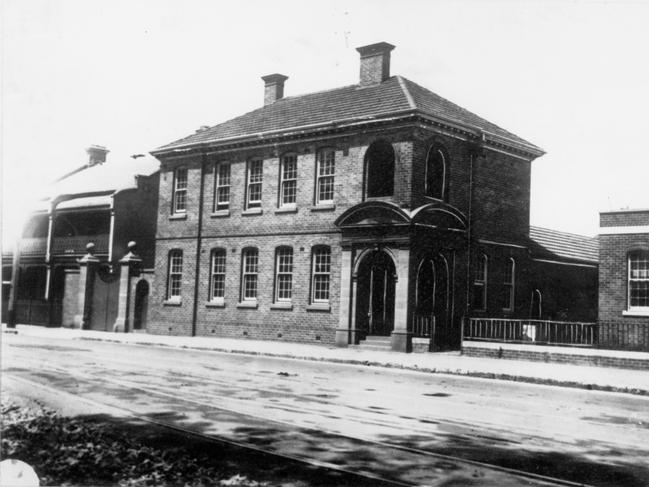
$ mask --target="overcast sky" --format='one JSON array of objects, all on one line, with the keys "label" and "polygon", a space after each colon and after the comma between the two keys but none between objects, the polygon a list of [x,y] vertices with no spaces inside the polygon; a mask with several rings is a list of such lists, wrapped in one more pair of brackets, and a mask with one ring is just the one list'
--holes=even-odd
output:
[{"label": "overcast sky", "polygon": [[357,83],[359,61],[355,48],[382,40],[393,44],[391,71],[414,81],[543,148],[548,153],[533,163],[531,224],[589,235],[598,233],[598,211],[626,207],[649,207],[649,52],[649,1],[532,1],[476,0],[238,1],[2,0],[2,127],[3,241],[13,235],[27,208],[46,183],[88,160],[84,149],[94,143],[110,148],[109,161],[148,151],[193,132],[201,125],[214,125],[262,105],[264,84],[259,77],[276,71],[289,76],[284,93],[288,96]]}]

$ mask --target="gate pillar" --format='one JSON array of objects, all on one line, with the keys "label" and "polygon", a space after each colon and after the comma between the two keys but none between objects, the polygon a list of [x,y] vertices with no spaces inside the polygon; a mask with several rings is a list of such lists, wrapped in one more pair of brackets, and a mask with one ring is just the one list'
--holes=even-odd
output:
[{"label": "gate pillar", "polygon": [[90,327],[92,301],[93,295],[93,288],[95,276],[99,262],[98,258],[94,256],[94,251],[95,245],[91,242],[86,245],[87,254],[78,261],[80,267],[79,274],[79,281],[77,307],[75,311],[73,322],[74,328],[87,329]]},{"label": "gate pillar", "polygon": [[114,332],[125,332],[129,331],[129,325],[132,325],[134,318],[134,297],[131,291],[132,285],[132,278],[138,275],[141,268],[142,259],[135,254],[136,247],[136,243],[132,241],[128,243],[128,252],[119,262],[121,267],[119,287],[118,314],[113,329]]},{"label": "gate pillar", "polygon": [[391,337],[391,346],[392,350],[403,352],[410,352],[412,348],[412,335],[408,328],[408,307],[409,285],[410,261],[410,250],[407,248],[402,248],[398,250],[398,260],[396,268],[397,278],[395,293],[394,328]]}]

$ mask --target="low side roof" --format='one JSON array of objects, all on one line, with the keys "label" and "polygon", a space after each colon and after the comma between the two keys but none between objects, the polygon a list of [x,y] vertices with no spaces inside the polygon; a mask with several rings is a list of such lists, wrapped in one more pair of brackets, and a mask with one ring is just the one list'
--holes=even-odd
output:
[{"label": "low side roof", "polygon": [[125,189],[136,187],[135,176],[140,175],[148,176],[156,172],[159,167],[159,161],[152,157],[147,156],[135,159],[131,158],[109,161],[86,168],[50,186],[46,195],[46,199],[53,199],[65,195],[69,195],[105,192],[115,192]]},{"label": "low side roof", "polygon": [[416,113],[433,117],[461,126],[474,131],[479,130],[494,137],[525,147],[538,156],[543,154],[542,149],[424,88],[400,76],[393,76],[381,83],[369,86],[352,85],[330,90],[279,99],[275,102],[225,122],[196,133],[156,149],[153,154],[205,144],[216,144],[220,142],[278,132],[340,124],[344,122],[365,121],[407,113]]},{"label": "low side roof", "polygon": [[530,247],[533,257],[540,258],[557,258],[588,263],[597,264],[599,260],[598,242],[597,238],[590,237],[538,227],[530,226]]}]

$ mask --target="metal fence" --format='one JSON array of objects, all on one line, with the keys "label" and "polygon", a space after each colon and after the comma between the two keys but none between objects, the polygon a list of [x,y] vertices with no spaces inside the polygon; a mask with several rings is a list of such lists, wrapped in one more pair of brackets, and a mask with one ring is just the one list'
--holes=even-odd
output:
[{"label": "metal fence", "polygon": [[413,327],[412,331],[413,337],[428,338],[434,335],[435,331],[435,317],[432,315],[420,315],[414,314],[412,323]]},{"label": "metal fence", "polygon": [[598,347],[605,349],[613,349],[649,352],[649,318],[645,321],[627,321],[623,322],[611,321],[600,321],[598,324]]},{"label": "metal fence", "polygon": [[598,343],[597,323],[509,319],[487,318],[470,318],[465,322],[464,339],[472,340],[551,345],[561,345],[585,347],[595,347]]}]

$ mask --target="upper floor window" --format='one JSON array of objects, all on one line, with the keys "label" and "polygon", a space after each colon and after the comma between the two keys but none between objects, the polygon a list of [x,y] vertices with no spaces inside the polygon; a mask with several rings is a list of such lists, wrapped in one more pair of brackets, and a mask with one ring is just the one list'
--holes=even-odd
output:
[{"label": "upper floor window", "polygon": [[242,288],[241,293],[242,301],[251,300],[256,300],[258,293],[258,273],[259,269],[258,254],[258,250],[255,248],[248,248],[243,250],[242,259],[242,278],[241,282]]},{"label": "upper floor window", "polygon": [[438,146],[433,146],[429,151],[427,156],[425,172],[425,194],[430,197],[442,200],[445,196],[447,165],[447,157],[444,150]]},{"label": "upper floor window", "polygon": [[295,154],[283,155],[281,159],[280,178],[280,187],[279,206],[290,206],[295,205],[297,192],[297,158]]},{"label": "upper floor window", "polygon": [[222,162],[217,165],[215,169],[215,196],[213,210],[216,211],[229,209],[230,199],[230,191],[231,169],[230,164],[226,162]]},{"label": "upper floor window", "polygon": [[187,195],[188,173],[187,168],[177,168],[174,173],[173,208],[173,213],[182,213],[186,212]]},{"label": "upper floor window", "polygon": [[315,247],[313,251],[312,274],[312,303],[324,303],[329,302],[330,296],[331,253],[330,247]]},{"label": "upper floor window", "polygon": [[289,247],[279,247],[276,252],[275,301],[291,301],[292,297],[293,258],[293,249]]},{"label": "upper floor window", "polygon": [[503,309],[509,311],[514,310],[515,302],[515,262],[513,258],[510,258],[506,263],[503,271],[502,304]]},{"label": "upper floor window", "polygon": [[645,310],[649,311],[649,251],[635,251],[628,254],[628,296],[629,310]]},{"label": "upper floor window", "polygon": [[168,269],[168,275],[167,298],[169,300],[176,299],[180,299],[181,295],[182,280],[183,258],[182,250],[174,249],[169,252]]},{"label": "upper floor window", "polygon": [[328,204],[333,203],[334,199],[335,158],[335,151],[332,149],[322,149],[317,154],[316,183],[316,193],[315,204]]},{"label": "upper floor window", "polygon": [[253,160],[248,162],[247,175],[247,201],[246,208],[260,208],[262,203],[262,193],[263,171],[263,160]]},{"label": "upper floor window", "polygon": [[481,254],[475,264],[474,275],[474,285],[473,283],[474,291],[473,295],[474,301],[473,308],[476,310],[485,310],[487,303],[487,283],[488,259],[486,255]]},{"label": "upper floor window", "polygon": [[393,147],[389,142],[381,140],[373,143],[368,149],[365,159],[366,197],[381,197],[392,196],[394,192],[395,154]]},{"label": "upper floor window", "polygon": [[213,249],[211,257],[211,270],[210,293],[210,300],[215,301],[221,301],[224,299],[225,289],[226,256],[226,249]]}]

